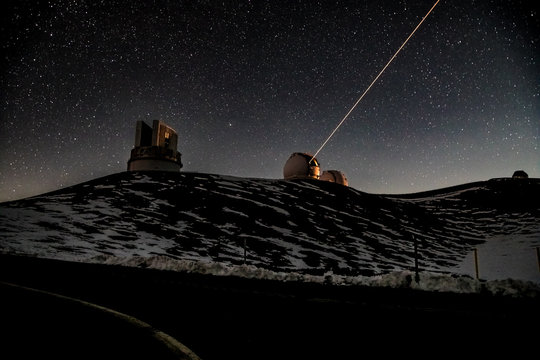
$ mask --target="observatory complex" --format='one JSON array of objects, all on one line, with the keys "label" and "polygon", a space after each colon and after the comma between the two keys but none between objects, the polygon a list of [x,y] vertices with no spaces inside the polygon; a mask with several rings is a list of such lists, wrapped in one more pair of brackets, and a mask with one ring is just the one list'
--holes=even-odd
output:
[{"label": "observatory complex", "polygon": [[315,179],[325,181],[334,182],[343,185],[348,186],[348,181],[345,174],[337,170],[329,170],[321,172],[320,165],[317,159],[308,153],[294,152],[289,158],[285,164],[283,171],[284,178],[285,180],[298,179]]},{"label": "observatory complex", "polygon": [[[127,171],[146,171],[150,170],[179,172],[183,165],[181,161],[181,154],[177,150],[178,136],[175,130],[160,120],[153,120],[152,127],[140,120],[136,122],[135,145],[131,151],[131,155],[127,165]],[[348,187],[348,181],[345,175],[341,171],[335,170],[329,170],[321,172],[319,161],[309,153],[295,152],[289,158],[285,164],[283,171],[284,180],[303,179],[312,179],[337,183]]]},{"label": "observatory complex", "polygon": [[174,129],[159,120],[153,120],[152,128],[144,122],[139,120],[136,125],[135,147],[131,150],[131,154],[127,168],[128,171],[150,170],[173,171],[178,172],[182,168],[181,155],[177,150],[178,136]]}]

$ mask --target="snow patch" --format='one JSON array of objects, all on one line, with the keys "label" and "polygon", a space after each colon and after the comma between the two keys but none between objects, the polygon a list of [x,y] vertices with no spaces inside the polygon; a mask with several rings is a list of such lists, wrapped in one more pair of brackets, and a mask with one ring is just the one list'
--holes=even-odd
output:
[{"label": "snow patch", "polygon": [[263,280],[273,280],[291,282],[306,282],[340,286],[368,286],[375,287],[408,288],[421,291],[463,293],[488,293],[499,296],[522,297],[540,297],[540,285],[533,282],[518,280],[495,280],[491,281],[479,280],[463,275],[451,275],[423,272],[418,274],[418,283],[415,279],[415,273],[410,271],[397,271],[387,274],[372,276],[347,276],[339,275],[328,272],[323,275],[313,275],[290,272],[277,272],[252,265],[234,265],[208,261],[179,260],[164,256],[138,257],[119,257],[103,255],[92,257],[86,262],[113,265],[147,268],[168,271],[204,274],[218,276],[232,276],[244,278]]}]

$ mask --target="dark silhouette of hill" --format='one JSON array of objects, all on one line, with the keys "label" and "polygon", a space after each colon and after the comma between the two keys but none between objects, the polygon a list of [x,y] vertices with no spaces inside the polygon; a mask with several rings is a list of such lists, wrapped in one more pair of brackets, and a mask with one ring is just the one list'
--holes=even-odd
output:
[{"label": "dark silhouette of hill", "polygon": [[[369,276],[414,269],[415,260],[420,262],[421,271],[452,274],[473,247],[500,241],[529,250],[540,245],[540,179],[496,179],[414,194],[395,195],[371,194],[333,183],[313,180],[248,179],[210,174],[157,172],[123,172],[30,198],[0,204],[0,281],[46,290],[100,304],[134,316],[174,336],[204,359],[296,359],[357,358],[367,352],[381,355],[431,357],[434,347],[456,356],[466,352],[478,355],[525,354],[534,337],[530,330],[540,319],[538,298],[495,295],[484,282],[477,294],[414,290],[401,282],[393,286],[342,286],[338,284],[295,281],[265,280],[146,268],[143,262],[137,267],[95,264],[102,258],[164,258],[230,265],[249,264],[252,268],[294,274]],[[42,347],[31,354],[83,356],[60,339],[76,339],[81,348],[94,341],[94,353],[122,354],[134,333],[138,340],[126,354],[148,358],[155,346],[130,328],[116,341],[92,333],[89,326],[104,326],[112,337],[119,324],[72,306],[68,308],[50,298],[41,299],[3,285],[2,315],[8,320],[4,335],[10,352],[27,343],[17,335],[26,333],[34,344],[55,344],[66,348]],[[500,346],[496,348],[471,348],[471,341],[483,337]],[[67,325],[57,330],[51,322]],[[415,281],[411,274],[407,276],[409,284]]]},{"label": "dark silhouette of hill", "polygon": [[31,198],[0,204],[0,233],[3,251],[52,258],[82,260],[98,255],[135,256],[165,255],[173,258],[212,261],[235,264],[246,263],[272,270],[320,274],[330,271],[336,274],[353,275],[371,275],[412,268],[415,259],[414,242],[418,245],[423,267],[433,271],[447,271],[459,263],[472,248],[497,236],[520,237],[521,241],[531,240],[525,246],[535,247],[540,236],[540,180],[501,178],[415,194],[397,195],[380,195],[367,193],[333,183],[314,180],[297,180],[249,179],[209,174],[158,172],[123,172]]}]

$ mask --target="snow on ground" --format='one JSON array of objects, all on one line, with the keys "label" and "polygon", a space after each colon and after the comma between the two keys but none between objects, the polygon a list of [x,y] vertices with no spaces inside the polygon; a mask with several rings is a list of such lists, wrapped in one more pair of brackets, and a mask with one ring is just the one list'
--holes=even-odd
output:
[{"label": "snow on ground", "polygon": [[478,280],[466,275],[455,275],[424,272],[418,272],[418,283],[414,271],[398,271],[376,276],[347,276],[339,275],[328,272],[323,275],[313,275],[290,272],[277,272],[250,265],[233,265],[214,262],[179,260],[164,256],[138,257],[120,257],[99,255],[86,262],[93,263],[139,267],[162,270],[204,274],[218,276],[232,276],[252,279],[294,282],[298,281],[341,286],[370,286],[412,289],[426,291],[462,293],[490,293],[494,295],[517,297],[529,297],[540,298],[540,283],[528,281],[507,279],[503,280]]},{"label": "snow on ground", "polygon": [[[152,266],[176,269],[196,268],[200,271],[267,277],[275,279],[292,279],[350,285],[404,286],[437,291],[476,292],[491,286],[494,292],[510,293],[530,282],[540,287],[540,272],[536,250],[540,245],[540,209],[529,193],[517,192],[522,184],[509,181],[487,182],[481,186],[474,185],[455,191],[439,191],[428,196],[395,197],[366,194],[356,190],[322,182],[311,182],[236,178],[224,176],[182,173],[120,173],[49,194],[0,205],[0,252],[74,261],[117,262],[127,265],[146,261]],[[415,257],[414,246],[417,242],[421,282],[410,281]],[[473,249],[477,250],[480,281],[476,279]],[[540,186],[539,182],[529,184],[529,190],[538,195]],[[240,265],[247,251],[247,265]]]},{"label": "snow on ground", "polygon": [[478,267],[478,274],[480,278],[493,280],[518,279],[540,283],[540,259],[537,252],[540,248],[532,246],[537,235],[525,235],[506,236],[495,236],[488,241],[476,247],[476,265],[474,250],[468,253],[460,265],[452,270],[458,274],[467,274],[476,276],[476,266]]}]

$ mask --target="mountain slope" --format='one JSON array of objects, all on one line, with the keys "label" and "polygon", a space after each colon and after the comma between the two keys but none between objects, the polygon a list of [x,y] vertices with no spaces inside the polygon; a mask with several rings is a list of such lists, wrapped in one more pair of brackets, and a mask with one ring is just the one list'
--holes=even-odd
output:
[{"label": "mountain slope", "polygon": [[[520,250],[531,254],[540,244],[540,179],[494,179],[423,193],[403,195],[374,195],[332,183],[313,180],[295,180],[250,179],[208,174],[156,172],[123,172],[31,198],[0,204],[1,252],[59,259],[86,261],[98,255],[110,255],[122,257],[164,255],[172,258],[238,264],[245,263],[276,271],[315,274],[372,275],[413,268],[415,258],[415,241],[418,248],[418,256],[423,269],[439,272],[460,272],[465,259],[470,256],[472,249],[496,241],[505,243],[510,251]],[[526,276],[528,280],[538,277],[537,272]]]}]

